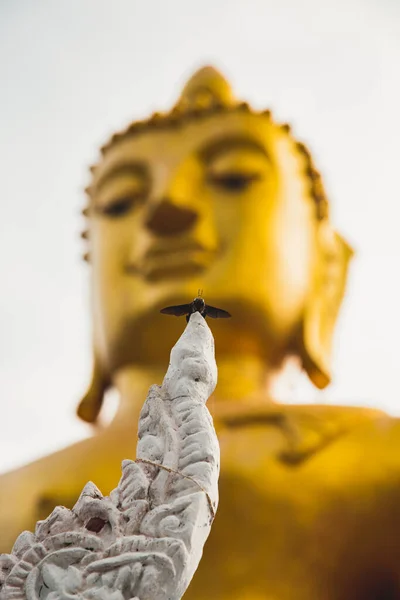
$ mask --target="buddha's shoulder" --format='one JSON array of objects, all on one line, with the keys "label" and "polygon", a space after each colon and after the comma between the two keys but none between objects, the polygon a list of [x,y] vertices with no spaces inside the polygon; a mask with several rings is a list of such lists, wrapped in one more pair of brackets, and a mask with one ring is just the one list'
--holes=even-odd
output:
[{"label": "buddha's shoulder", "polygon": [[374,408],[342,405],[314,404],[259,404],[220,406],[214,412],[214,417],[230,427],[261,424],[284,425],[291,422],[294,426],[307,425],[318,428],[330,429],[339,427],[349,429],[364,425],[376,426],[379,430],[400,427],[400,419],[391,417],[381,410]]},{"label": "buddha's shoulder", "polygon": [[400,426],[400,419],[392,417],[380,409],[360,406],[314,404],[294,405],[278,405],[280,410],[285,418],[301,425],[301,423],[323,427],[325,429],[329,429],[330,427],[344,429],[349,432],[353,430],[358,430],[365,427],[371,430],[382,431],[392,429],[394,430]]},{"label": "buddha's shoulder", "polygon": [[311,457],[316,458],[323,462],[338,461],[342,460],[348,464],[352,461],[357,461],[366,456],[376,452],[376,448],[380,446],[380,453],[385,454],[384,448],[398,443],[400,457],[400,421],[377,409],[364,407],[325,405],[284,405],[282,409],[284,427],[287,433],[287,450],[283,452],[282,459],[293,464],[301,463]]},{"label": "buddha's shoulder", "polygon": [[301,432],[300,437],[308,438],[319,437],[321,445],[330,446],[332,452],[338,451],[349,459],[350,455],[388,456],[388,450],[397,454],[393,457],[400,465],[400,419],[389,415],[382,410],[366,407],[323,405],[286,406],[282,408],[287,420],[293,427]]},{"label": "buddha's shoulder", "polygon": [[282,413],[287,420],[297,425],[298,427],[307,426],[328,431],[340,431],[357,436],[366,437],[374,437],[381,442],[385,438],[393,440],[399,437],[400,443],[400,418],[394,417],[377,408],[357,406],[333,405],[281,405]]},{"label": "buddha's shoulder", "polygon": [[271,405],[258,408],[254,407],[226,415],[224,420],[229,429],[247,431],[246,437],[256,438],[255,429],[259,431],[258,439],[264,451],[288,465],[298,465],[308,463],[310,459],[321,461],[344,461],[348,463],[363,460],[368,456],[391,462],[400,464],[400,420],[389,416],[385,412],[372,408],[334,405],[308,405]]}]

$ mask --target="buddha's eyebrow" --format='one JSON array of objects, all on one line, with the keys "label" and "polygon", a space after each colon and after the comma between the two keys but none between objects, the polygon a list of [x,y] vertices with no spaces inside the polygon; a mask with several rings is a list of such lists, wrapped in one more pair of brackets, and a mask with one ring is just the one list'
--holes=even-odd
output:
[{"label": "buddha's eyebrow", "polygon": [[233,136],[220,138],[207,144],[199,150],[199,154],[200,158],[206,165],[211,162],[220,154],[235,150],[249,150],[253,152],[258,152],[268,159],[270,158],[266,149],[259,141],[249,136],[243,135],[235,135]]},{"label": "buddha's eyebrow", "polygon": [[119,176],[124,175],[138,176],[144,179],[148,179],[148,168],[146,163],[138,161],[129,161],[120,163],[115,166],[111,167],[103,172],[99,177],[95,185],[96,192],[99,192],[103,186],[111,180]]}]

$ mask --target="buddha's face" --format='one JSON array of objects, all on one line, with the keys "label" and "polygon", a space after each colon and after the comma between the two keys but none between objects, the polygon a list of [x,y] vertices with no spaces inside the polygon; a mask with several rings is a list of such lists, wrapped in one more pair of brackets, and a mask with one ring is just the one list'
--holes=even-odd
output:
[{"label": "buddha's face", "polygon": [[232,111],[187,122],[179,127],[151,130],[120,140],[107,151],[95,173],[90,234],[96,340],[99,352],[112,370],[123,364],[164,360],[185,324],[183,320],[159,314],[159,309],[168,304],[191,302],[200,287],[207,302],[227,310],[233,314],[232,320],[212,323],[219,352],[251,351],[274,354],[285,353],[301,321],[315,263],[317,223],[315,205],[310,195],[303,160],[289,136],[261,115]]}]

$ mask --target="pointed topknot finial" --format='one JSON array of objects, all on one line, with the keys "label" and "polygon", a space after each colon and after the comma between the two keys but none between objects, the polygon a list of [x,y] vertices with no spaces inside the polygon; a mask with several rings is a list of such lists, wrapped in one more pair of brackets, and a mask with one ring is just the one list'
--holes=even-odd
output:
[{"label": "pointed topknot finial", "polygon": [[179,112],[190,112],[198,110],[205,110],[214,108],[218,106],[227,107],[234,105],[236,101],[233,95],[231,87],[225,78],[212,66],[205,66],[194,73],[185,85],[181,95],[175,107]]}]

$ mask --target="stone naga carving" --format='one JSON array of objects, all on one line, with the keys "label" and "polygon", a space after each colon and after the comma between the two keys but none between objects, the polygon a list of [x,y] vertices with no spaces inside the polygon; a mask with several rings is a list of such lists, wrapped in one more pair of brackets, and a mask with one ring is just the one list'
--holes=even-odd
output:
[{"label": "stone naga carving", "polygon": [[140,415],[136,461],[124,460],[122,466],[122,476],[118,487],[106,498],[91,481],[84,488],[74,508],[56,507],[46,520],[37,522],[35,533],[25,531],[17,539],[10,555],[0,555],[0,600],[18,599],[37,600],[179,600],[186,590],[201,558],[203,546],[209,534],[218,503],[219,448],[211,417],[205,405],[216,384],[217,370],[214,355],[214,340],[205,320],[195,312],[171,353],[170,364],[162,386],[152,385]]}]

